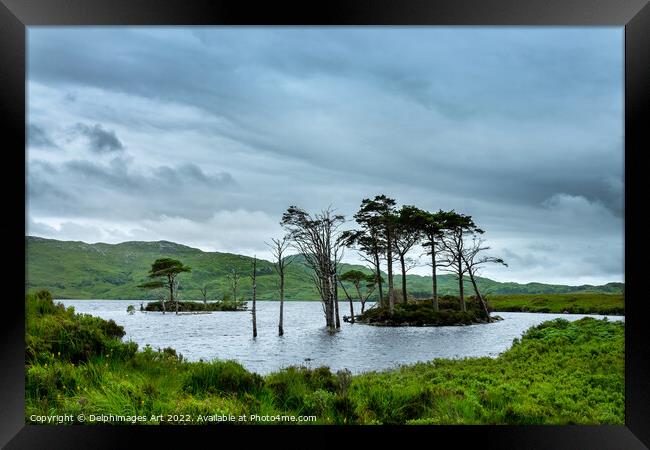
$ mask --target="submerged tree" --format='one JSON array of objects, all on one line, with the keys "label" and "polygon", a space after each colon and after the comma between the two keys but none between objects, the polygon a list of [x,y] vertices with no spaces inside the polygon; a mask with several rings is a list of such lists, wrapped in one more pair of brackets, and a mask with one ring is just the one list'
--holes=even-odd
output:
[{"label": "submerged tree", "polygon": [[257,273],[256,266],[257,268],[256,260],[256,256],[254,256],[253,260],[252,273],[251,277],[252,281],[252,315],[253,333],[253,337],[256,338],[257,336],[256,309],[256,277]]},{"label": "submerged tree", "polygon": [[322,301],[327,327],[332,331],[340,322],[338,315],[336,276],[337,268],[343,253],[344,244],[340,227],[345,220],[344,216],[335,214],[330,206],[325,210],[313,215],[296,206],[290,206],[283,215],[281,223],[288,232],[288,236],[293,246],[304,256],[307,266],[313,270],[313,281],[320,295]]},{"label": "submerged tree", "polygon": [[284,335],[283,326],[283,308],[284,298],[285,276],[285,269],[293,262],[293,258],[284,257],[283,255],[288,249],[290,245],[290,239],[287,234],[280,239],[273,238],[271,244],[266,243],[275,259],[274,264],[275,269],[279,277],[280,310],[279,315],[279,324],[278,331],[280,336]]},{"label": "submerged tree", "polygon": [[169,302],[176,302],[176,314],[178,314],[178,301],[174,296],[174,289],[177,283],[176,282],[176,278],[180,273],[192,271],[190,267],[183,265],[183,263],[177,260],[170,258],[160,258],[155,260],[148,274],[148,277],[164,284],[169,290]]}]

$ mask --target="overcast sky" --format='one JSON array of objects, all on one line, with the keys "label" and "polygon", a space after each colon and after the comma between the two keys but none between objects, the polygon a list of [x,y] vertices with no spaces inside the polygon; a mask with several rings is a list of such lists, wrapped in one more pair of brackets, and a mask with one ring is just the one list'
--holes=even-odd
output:
[{"label": "overcast sky", "polygon": [[[114,243],[132,240],[169,240],[206,250],[239,253],[271,259],[264,242],[281,235],[280,217],[291,203],[315,212],[331,204],[350,219],[363,198],[383,194],[428,210],[453,209],[475,217],[494,253],[509,262],[509,268],[486,268],[481,275],[502,281],[578,284],[624,281],[623,27],[506,27],[226,28],[28,27],[27,213],[28,234],[56,239]],[[428,274],[426,266],[410,272]]]}]

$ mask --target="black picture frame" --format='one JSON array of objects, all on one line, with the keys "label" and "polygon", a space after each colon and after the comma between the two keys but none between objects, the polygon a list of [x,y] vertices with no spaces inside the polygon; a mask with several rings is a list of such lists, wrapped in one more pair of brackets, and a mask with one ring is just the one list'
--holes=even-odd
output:
[{"label": "black picture frame", "polygon": [[[650,7],[647,0],[462,0],[441,2],[421,0],[402,1],[380,0],[284,3],[212,0],[0,0],[0,113],[4,130],[4,176],[0,177],[4,201],[11,200],[11,209],[4,208],[5,216],[1,223],[5,263],[20,273],[19,261],[24,261],[25,219],[25,185],[20,179],[25,173],[25,99],[26,27],[40,25],[562,25],[583,26],[604,25],[625,27],[625,263],[626,303],[626,401],[624,426],[474,426],[356,427],[339,428],[310,426],[290,428],[291,434],[281,438],[277,433],[287,431],[287,427],[160,427],[52,426],[25,425],[24,414],[24,305],[18,300],[25,295],[16,277],[5,277],[5,301],[2,307],[0,393],[0,443],[8,448],[131,448],[135,438],[143,438],[154,448],[184,445],[197,436],[219,445],[226,445],[226,437],[237,439],[238,445],[245,445],[252,436],[302,448],[326,439],[334,445],[354,437],[366,444],[380,442],[389,437],[416,445],[440,445],[443,438],[453,445],[472,443],[480,448],[555,449],[640,449],[650,447],[650,349],[645,321],[649,311],[648,302],[642,298],[643,264],[636,263],[644,253],[641,236],[641,211],[643,167],[640,160],[649,147],[647,114],[650,100]],[[311,434],[323,435],[314,441]]]}]

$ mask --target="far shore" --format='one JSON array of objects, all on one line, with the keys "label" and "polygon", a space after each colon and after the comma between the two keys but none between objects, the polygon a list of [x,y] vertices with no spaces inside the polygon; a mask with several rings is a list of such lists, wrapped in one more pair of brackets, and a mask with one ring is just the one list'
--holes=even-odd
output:
[{"label": "far shore", "polygon": [[[625,303],[624,294],[588,293],[563,293],[561,294],[495,294],[486,296],[492,312],[517,312],[563,314],[579,314],[625,316]],[[144,299],[104,299],[56,298],[56,301],[76,300],[81,301],[131,301],[138,310],[140,302],[145,305],[156,300]],[[305,301],[319,303],[320,299],[304,300],[285,299],[286,303]],[[258,302],[279,302],[279,300],[269,299],[257,299]],[[182,300],[181,301],[203,303],[205,300]],[[347,299],[339,299],[339,304],[344,305],[348,303]],[[417,299],[416,302],[426,302],[426,299]],[[367,304],[374,304],[370,300]],[[214,299],[207,302],[215,302]]]}]

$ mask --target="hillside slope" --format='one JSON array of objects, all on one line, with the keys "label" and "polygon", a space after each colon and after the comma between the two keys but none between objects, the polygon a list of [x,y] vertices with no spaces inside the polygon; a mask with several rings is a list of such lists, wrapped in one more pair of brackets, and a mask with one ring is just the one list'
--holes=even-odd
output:
[{"label": "hillside slope", "polygon": [[[145,281],[147,272],[155,258],[166,257],[178,259],[192,268],[192,272],[180,275],[179,295],[181,299],[202,299],[199,288],[205,284],[208,288],[208,299],[221,298],[230,288],[226,276],[234,266],[241,275],[238,295],[246,298],[250,297],[252,257],[218,252],[208,252],[167,241],[147,242],[136,241],[113,244],[98,243],[90,244],[78,241],[61,241],[30,236],[26,236],[26,290],[47,289],[57,298],[84,299],[153,299],[155,294],[141,290],[137,285]],[[487,293],[501,294],[601,292],[606,293],[620,293],[623,289],[623,283],[611,283],[601,286],[567,286],[536,283],[521,284],[515,283],[501,283],[482,277],[478,284]],[[285,290],[287,300],[317,300],[318,295],[311,281],[311,270],[298,260],[288,267]],[[277,276],[271,262],[258,259],[258,299],[277,299]],[[408,275],[407,279],[410,294],[420,297],[430,296],[431,277]],[[439,275],[438,280],[440,294],[456,294],[457,283],[452,275]],[[353,268],[367,270],[359,266],[343,264],[342,271]],[[395,276],[395,286],[400,287],[400,276]],[[467,281],[467,289],[472,289]]]}]

